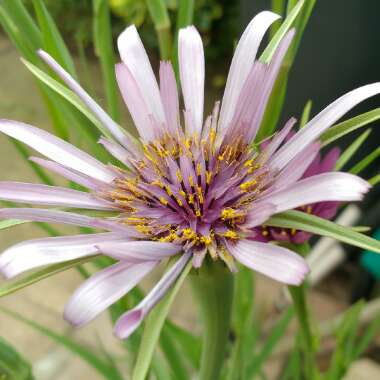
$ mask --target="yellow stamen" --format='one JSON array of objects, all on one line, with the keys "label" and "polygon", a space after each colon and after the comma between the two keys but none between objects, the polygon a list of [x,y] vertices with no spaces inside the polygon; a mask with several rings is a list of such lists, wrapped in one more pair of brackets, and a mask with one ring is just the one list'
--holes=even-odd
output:
[{"label": "yellow stamen", "polygon": [[163,197],[159,197],[161,198],[159,199],[162,204],[164,205],[168,205],[168,201]]},{"label": "yellow stamen", "polygon": [[224,220],[234,218],[235,214],[235,210],[231,208],[226,208],[222,210],[221,215],[222,220]]}]

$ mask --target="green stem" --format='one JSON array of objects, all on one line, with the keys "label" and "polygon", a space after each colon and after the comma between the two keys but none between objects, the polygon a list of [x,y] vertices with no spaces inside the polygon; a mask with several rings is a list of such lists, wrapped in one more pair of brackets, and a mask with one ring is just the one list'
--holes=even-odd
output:
[{"label": "green stem", "polygon": [[310,319],[309,311],[306,300],[306,285],[303,284],[298,287],[292,286],[288,287],[292,298],[296,313],[300,328],[300,335],[302,342],[304,358],[304,371],[306,378],[311,380],[318,379],[318,370],[316,364],[316,342],[313,336]]},{"label": "green stem", "polygon": [[192,275],[191,279],[194,296],[198,300],[203,326],[203,338],[202,353],[199,380],[218,380],[224,360],[230,325],[233,295],[233,276],[227,268],[218,263],[206,263],[197,274]]}]

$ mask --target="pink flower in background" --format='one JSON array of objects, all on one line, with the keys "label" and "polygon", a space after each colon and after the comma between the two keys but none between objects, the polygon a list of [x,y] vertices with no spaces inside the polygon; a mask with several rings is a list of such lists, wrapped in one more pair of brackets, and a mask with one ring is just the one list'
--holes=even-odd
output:
[{"label": "pink flower in background", "polygon": [[[254,238],[254,240],[265,242],[274,241],[301,244],[309,240],[312,234],[294,229],[279,228],[266,226],[255,227],[257,234]],[[339,148],[332,148],[322,160],[320,153],[318,154],[302,176],[302,178],[307,178],[318,174],[327,173],[333,171],[340,154]],[[320,202],[313,204],[300,206],[299,210],[326,219],[332,219],[336,214],[340,202],[332,201],[328,202]],[[265,141],[261,146],[263,148],[269,144],[269,141]],[[295,134],[290,132],[285,140],[287,140]]]},{"label": "pink flower in background", "polygon": [[303,177],[319,151],[318,137],[356,104],[380,92],[380,83],[364,86],[341,97],[316,116],[287,142],[282,144],[295,122],[292,118],[264,149],[258,151],[252,147],[281,64],[294,35],[294,30],[286,34],[268,65],[256,60],[258,48],[267,28],[280,17],[270,12],[262,12],[251,21],[240,40],[233,58],[220,108],[217,102],[211,115],[204,120],[204,97],[205,67],[201,37],[193,26],[182,29],[179,35],[179,61],[184,110],[182,118],[173,70],[169,62],[161,62],[158,84],[135,26],[128,27],[117,40],[122,63],[116,64],[116,76],[122,95],[140,135],[140,142],[133,141],[47,53],[41,51],[40,56],[82,100],[101,122],[111,137],[102,137],[100,142],[121,164],[117,167],[102,163],[86,153],[40,129],[16,121],[2,120],[0,126],[2,132],[28,145],[48,159],[32,158],[39,165],[89,189],[85,192],[51,186],[13,182],[0,182],[0,199],[22,203],[83,209],[112,211],[114,216],[95,217],[48,208],[8,208],[0,210],[0,217],[57,223],[65,223],[108,231],[94,234],[40,239],[23,242],[7,249],[0,258],[0,270],[9,278],[36,267],[97,254],[104,254],[116,259],[117,263],[95,274],[80,286],[65,308],[65,318],[78,327],[90,321],[129,291],[162,260],[176,255],[178,259],[140,304],[120,317],[114,330],[118,337],[125,338],[131,334],[171,286],[190,260],[195,268],[200,267],[206,256],[223,261],[233,272],[238,262],[286,284],[299,285],[309,270],[304,259],[288,249],[252,239],[256,234],[255,228],[265,223],[270,215],[320,202],[359,201],[369,189],[369,184],[355,175],[330,172]]}]

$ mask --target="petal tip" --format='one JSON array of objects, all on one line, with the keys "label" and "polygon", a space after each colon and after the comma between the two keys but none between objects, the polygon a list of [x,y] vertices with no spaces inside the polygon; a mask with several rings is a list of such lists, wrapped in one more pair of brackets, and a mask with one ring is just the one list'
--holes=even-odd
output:
[{"label": "petal tip", "polygon": [[140,325],[144,317],[143,309],[135,309],[128,312],[118,320],[115,326],[114,331],[115,336],[120,339],[127,339]]}]

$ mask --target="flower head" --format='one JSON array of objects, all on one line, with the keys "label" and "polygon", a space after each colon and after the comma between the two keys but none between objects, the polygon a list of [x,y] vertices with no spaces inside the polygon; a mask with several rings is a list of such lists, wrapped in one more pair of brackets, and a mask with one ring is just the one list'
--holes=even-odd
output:
[{"label": "flower head", "polygon": [[286,143],[282,143],[296,121],[292,118],[264,149],[257,149],[252,144],[261,123],[267,102],[283,59],[292,40],[295,31],[286,33],[269,65],[256,60],[257,50],[266,31],[279,16],[269,12],[262,12],[251,21],[240,40],[233,58],[220,108],[218,102],[209,118],[203,119],[205,68],[202,41],[195,27],[182,28],[179,35],[179,53],[180,75],[184,106],[183,118],[179,111],[179,98],[173,70],[169,62],[161,62],[158,85],[142,43],[134,26],[127,28],[117,40],[122,63],[116,65],[116,76],[123,97],[140,136],[140,143],[131,139],[47,53],[40,51],[40,56],[82,100],[103,124],[108,136],[101,138],[100,143],[122,163],[117,167],[103,164],[86,153],[44,131],[18,122],[2,120],[0,126],[2,132],[30,146],[49,159],[31,158],[38,164],[88,188],[88,192],[43,185],[8,182],[0,182],[0,198],[24,203],[85,209],[107,210],[116,213],[113,217],[92,217],[77,213],[37,208],[13,208],[0,210],[0,217],[73,224],[110,231],[95,234],[32,240],[11,247],[1,255],[0,264],[1,271],[9,277],[38,266],[101,253],[113,257],[118,263],[99,272],[86,281],[75,293],[65,309],[65,318],[76,325],[83,325],[120,298],[133,287],[163,259],[178,255],[176,262],[138,306],[121,317],[115,328],[117,336],[124,338],[131,334],[170,287],[189,261],[197,268],[207,255],[216,260],[222,260],[233,272],[238,262],[284,283],[298,285],[309,271],[304,259],[286,248],[253,240],[257,233],[255,227],[262,225],[272,214],[324,201],[358,201],[369,188],[367,182],[350,174],[331,172],[302,177],[319,152],[318,137],[333,123],[358,103],[380,92],[380,83],[367,85],[342,96],[315,117]]}]

